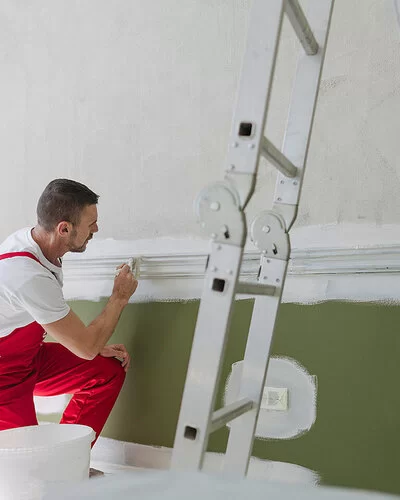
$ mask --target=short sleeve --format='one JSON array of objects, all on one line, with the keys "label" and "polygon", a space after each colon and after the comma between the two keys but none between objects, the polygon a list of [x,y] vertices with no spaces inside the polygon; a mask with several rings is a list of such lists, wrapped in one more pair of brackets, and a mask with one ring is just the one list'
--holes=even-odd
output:
[{"label": "short sleeve", "polygon": [[28,312],[32,316],[34,320],[40,324],[50,324],[63,318],[69,313],[70,308],[65,301],[61,287],[55,278],[42,274],[37,274],[23,284],[18,290],[14,291],[14,299],[17,305]]}]

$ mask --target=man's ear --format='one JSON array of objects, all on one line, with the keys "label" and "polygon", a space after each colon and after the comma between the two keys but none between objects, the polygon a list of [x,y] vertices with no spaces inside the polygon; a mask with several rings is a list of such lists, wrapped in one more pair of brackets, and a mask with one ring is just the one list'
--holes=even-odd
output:
[{"label": "man's ear", "polygon": [[57,233],[63,236],[67,235],[70,231],[70,223],[69,223],[65,221],[61,221],[57,226]]}]

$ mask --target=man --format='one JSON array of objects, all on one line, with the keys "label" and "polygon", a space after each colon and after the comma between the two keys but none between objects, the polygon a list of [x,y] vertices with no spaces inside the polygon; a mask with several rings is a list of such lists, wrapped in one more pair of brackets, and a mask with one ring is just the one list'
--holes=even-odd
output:
[{"label": "man", "polygon": [[[121,266],[115,279],[112,294],[101,314],[86,327],[65,302],[62,292],[62,264],[61,259],[66,252],[84,252],[88,242],[98,230],[97,219],[97,208],[98,196],[83,184],[67,179],[55,179],[47,186],[39,199],[37,207],[37,225],[33,228],[20,230],[8,237],[0,246],[0,430],[37,424],[33,395],[48,396],[63,394],[74,394],[63,415],[60,423],[88,425],[93,428],[98,437],[119,394],[130,362],[130,357],[123,345],[106,345],[113,333],[122,311],[137,288],[137,282],[126,264]],[[59,343],[43,343],[46,333],[50,334]]]}]

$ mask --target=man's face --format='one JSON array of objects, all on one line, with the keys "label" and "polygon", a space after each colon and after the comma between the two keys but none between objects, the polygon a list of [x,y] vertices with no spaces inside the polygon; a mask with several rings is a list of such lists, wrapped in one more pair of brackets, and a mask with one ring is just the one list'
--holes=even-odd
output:
[{"label": "man's face", "polygon": [[98,230],[97,221],[98,214],[97,211],[97,206],[94,204],[85,206],[81,213],[79,224],[75,225],[70,235],[68,246],[68,251],[81,253],[85,251],[88,242]]}]

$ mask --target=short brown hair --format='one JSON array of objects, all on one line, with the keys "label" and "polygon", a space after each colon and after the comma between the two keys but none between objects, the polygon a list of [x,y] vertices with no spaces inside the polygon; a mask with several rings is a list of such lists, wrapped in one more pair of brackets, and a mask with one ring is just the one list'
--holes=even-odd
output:
[{"label": "short brown hair", "polygon": [[43,227],[46,231],[52,231],[60,221],[66,221],[75,224],[79,223],[81,211],[87,205],[97,204],[99,196],[92,191],[85,185],[75,181],[67,179],[55,179],[48,184],[38,200],[37,211],[38,224]]}]

